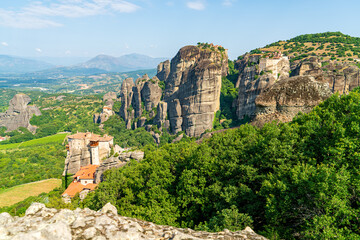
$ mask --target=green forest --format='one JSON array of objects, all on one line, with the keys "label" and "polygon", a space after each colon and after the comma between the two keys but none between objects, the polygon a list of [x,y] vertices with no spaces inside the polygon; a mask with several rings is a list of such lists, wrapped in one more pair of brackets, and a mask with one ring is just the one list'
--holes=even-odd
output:
[{"label": "green forest", "polygon": [[248,225],[254,227],[256,231],[272,239],[359,239],[360,235],[359,207],[360,199],[360,140],[360,91],[356,90],[346,96],[334,95],[307,114],[299,114],[292,122],[281,124],[270,123],[260,129],[248,124],[244,125],[237,129],[218,134],[198,145],[192,141],[175,144],[167,144],[159,148],[147,147],[144,161],[140,163],[133,162],[125,167],[106,172],[105,180],[94,193],[90,194],[81,205],[99,210],[105,203],[110,202],[118,207],[119,214],[151,221],[156,223],[212,231],[218,231],[223,229],[240,230]]}]

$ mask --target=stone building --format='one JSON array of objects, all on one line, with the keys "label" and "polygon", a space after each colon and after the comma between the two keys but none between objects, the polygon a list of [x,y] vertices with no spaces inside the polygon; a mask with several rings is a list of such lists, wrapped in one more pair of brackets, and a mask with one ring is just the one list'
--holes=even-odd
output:
[{"label": "stone building", "polygon": [[67,155],[65,162],[65,166],[63,175],[70,174],[74,174],[78,172],[81,167],[89,165],[100,165],[103,159],[107,158],[110,154],[111,149],[113,146],[113,137],[111,136],[105,135],[102,137],[99,135],[88,132],[86,133],[77,133],[73,135],[68,136]]},{"label": "stone building", "polygon": [[261,58],[259,62],[259,68],[260,72],[263,71],[271,71],[277,80],[279,72],[283,72],[284,65],[289,66],[290,66],[289,60],[287,56],[281,56],[274,54],[276,55],[272,58]]},{"label": "stone building", "polygon": [[63,201],[66,203],[70,203],[72,198],[78,193],[80,194],[80,199],[84,199],[86,196],[88,192],[92,191],[96,188],[97,184],[95,184],[95,175],[96,169],[100,166],[98,165],[87,165],[89,166],[81,167],[80,170],[73,176],[73,180],[67,188],[62,195]]}]

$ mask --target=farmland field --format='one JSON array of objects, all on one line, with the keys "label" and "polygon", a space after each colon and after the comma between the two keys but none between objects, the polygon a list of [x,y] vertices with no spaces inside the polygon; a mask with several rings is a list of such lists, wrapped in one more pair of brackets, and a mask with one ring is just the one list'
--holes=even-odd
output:
[{"label": "farmland field", "polygon": [[24,184],[13,187],[3,190],[0,191],[0,208],[3,207],[12,205],[25,199],[31,196],[36,196],[44,192],[49,192],[55,188],[60,187],[61,185],[61,180],[59,179],[46,179],[48,180],[43,180],[41,181]]}]

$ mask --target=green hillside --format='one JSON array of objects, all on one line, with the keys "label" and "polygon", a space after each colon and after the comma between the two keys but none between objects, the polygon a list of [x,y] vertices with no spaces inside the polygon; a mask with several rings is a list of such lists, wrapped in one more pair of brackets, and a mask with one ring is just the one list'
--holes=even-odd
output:
[{"label": "green hillside", "polygon": [[0,145],[0,190],[25,183],[37,181],[50,178],[61,178],[64,166],[64,160],[66,156],[65,148],[63,144],[66,134],[60,134],[52,136],[14,144]]},{"label": "green hillside", "polygon": [[324,32],[326,33],[309,34],[301,35],[285,41],[279,41],[258,49],[250,51],[253,53],[262,53],[280,51],[284,54],[290,57],[292,61],[302,59],[311,56],[320,56],[324,60],[332,60],[358,62],[355,60],[360,58],[360,38],[347,35],[340,32]]}]

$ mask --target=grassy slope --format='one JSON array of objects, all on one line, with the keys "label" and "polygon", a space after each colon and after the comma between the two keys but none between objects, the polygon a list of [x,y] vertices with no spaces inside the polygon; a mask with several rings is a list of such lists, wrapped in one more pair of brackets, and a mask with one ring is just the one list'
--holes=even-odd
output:
[{"label": "grassy slope", "polygon": [[286,41],[280,41],[271,44],[259,49],[266,52],[281,51],[291,58],[302,55],[315,56],[313,55],[321,56],[325,60],[330,60],[331,58],[335,58],[339,61],[354,61],[351,59],[356,59],[360,58],[360,38],[348,36],[339,32],[326,32],[328,33],[311,34],[301,35]]},{"label": "grassy slope", "polygon": [[0,207],[9,206],[21,201],[31,196],[36,196],[44,192],[48,193],[49,192],[55,188],[60,187],[61,185],[61,180],[59,179],[49,179],[45,180],[16,186],[11,188],[0,191]]},{"label": "grassy slope", "polygon": [[68,134],[66,133],[61,133],[59,134],[58,134],[42,138],[32,140],[20,143],[8,144],[4,145],[0,145],[0,150],[6,150],[19,149],[41,145],[55,143],[61,143],[65,138]]},{"label": "grassy slope", "polygon": [[64,143],[67,133],[61,133],[54,135],[19,143],[0,145],[0,189],[6,189],[18,185],[51,178],[60,178],[64,167],[64,160],[66,156]]}]

